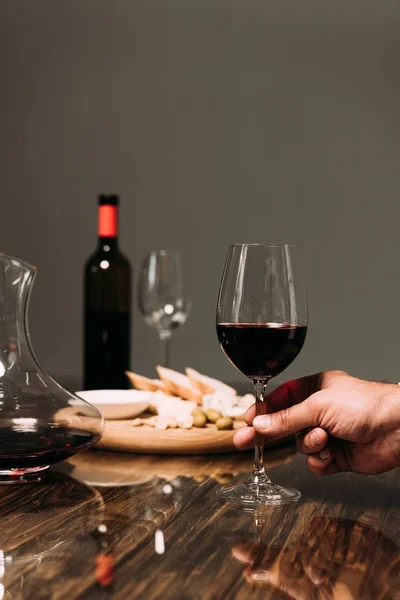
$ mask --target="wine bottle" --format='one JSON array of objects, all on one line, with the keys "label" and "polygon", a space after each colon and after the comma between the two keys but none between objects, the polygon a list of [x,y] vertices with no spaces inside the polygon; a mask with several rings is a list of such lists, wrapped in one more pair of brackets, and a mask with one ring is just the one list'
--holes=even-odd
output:
[{"label": "wine bottle", "polygon": [[115,195],[100,195],[98,199],[98,247],[86,262],[84,276],[84,389],[125,389],[130,386],[125,372],[130,366],[131,291],[131,267],[127,258],[121,253],[118,243],[118,215],[119,197]]}]

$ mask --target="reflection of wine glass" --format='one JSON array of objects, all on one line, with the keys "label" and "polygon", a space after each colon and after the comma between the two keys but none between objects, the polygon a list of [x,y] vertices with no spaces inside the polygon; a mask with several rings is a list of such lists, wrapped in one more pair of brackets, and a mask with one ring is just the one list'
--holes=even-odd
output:
[{"label": "reflection of wine glass", "polygon": [[[259,535],[257,540],[237,540],[232,547],[232,553],[235,559],[243,565],[243,577],[252,585],[257,584],[269,589],[273,596],[279,589],[279,597],[297,600],[308,598],[347,598],[369,600],[380,598],[398,598],[396,594],[400,584],[400,559],[398,549],[395,543],[380,531],[358,522],[326,516],[318,516],[308,520],[304,516],[313,513],[303,505],[301,520],[303,524],[300,536],[291,544],[279,544],[263,539]],[[269,523],[266,531],[273,531],[276,536],[276,528],[271,528]]]},{"label": "reflection of wine glass", "polygon": [[139,282],[139,307],[146,323],[157,330],[161,342],[162,354],[162,366],[169,366],[169,343],[173,330],[185,323],[190,311],[190,305],[184,296],[183,277],[181,257],[179,253],[163,250],[153,250],[147,254],[142,263]]},{"label": "reflection of wine glass", "polygon": [[[217,333],[220,344],[225,354],[235,367],[253,381],[256,399],[256,411],[258,415],[266,412],[265,398],[267,382],[288,367],[302,348],[307,332],[307,315],[305,294],[298,279],[295,265],[296,249],[286,245],[240,244],[230,246],[220,288],[217,310]],[[263,465],[264,437],[256,433],[254,471],[246,483],[224,489],[221,493],[224,498],[242,507],[253,508],[260,505],[277,504],[299,499],[300,495],[296,490],[283,488],[272,483],[266,474]]]}]

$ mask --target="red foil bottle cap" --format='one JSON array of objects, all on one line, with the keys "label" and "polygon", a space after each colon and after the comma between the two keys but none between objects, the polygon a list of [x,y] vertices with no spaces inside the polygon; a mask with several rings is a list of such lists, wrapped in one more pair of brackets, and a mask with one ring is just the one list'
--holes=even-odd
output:
[{"label": "red foil bottle cap", "polygon": [[103,237],[114,238],[118,236],[118,209],[119,199],[117,195],[100,195],[98,201],[99,205],[98,232],[99,237]]}]

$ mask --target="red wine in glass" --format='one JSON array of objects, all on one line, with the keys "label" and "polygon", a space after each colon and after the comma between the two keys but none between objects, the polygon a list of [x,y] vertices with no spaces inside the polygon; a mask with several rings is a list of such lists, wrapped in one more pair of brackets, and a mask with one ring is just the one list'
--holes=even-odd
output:
[{"label": "red wine in glass", "polygon": [[249,378],[253,380],[262,380],[274,377],[286,369],[299,353],[304,343],[307,331],[307,327],[303,325],[292,325],[288,323],[222,323],[217,325],[217,333],[220,345],[226,356],[236,368]]}]

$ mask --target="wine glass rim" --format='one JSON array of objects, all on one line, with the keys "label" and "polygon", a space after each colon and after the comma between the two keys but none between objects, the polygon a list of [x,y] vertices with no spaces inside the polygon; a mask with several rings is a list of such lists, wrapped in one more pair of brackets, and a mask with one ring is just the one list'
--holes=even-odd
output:
[{"label": "wine glass rim", "polygon": [[230,245],[232,246],[230,247],[250,247],[254,246],[255,247],[276,248],[298,248],[300,247],[296,244],[284,244],[264,243],[235,243]]},{"label": "wine glass rim", "polygon": [[148,253],[145,254],[149,255],[153,254],[168,255],[179,255],[180,253],[179,251],[175,250],[169,250],[164,248],[161,248],[157,249],[152,249],[146,252]]}]

